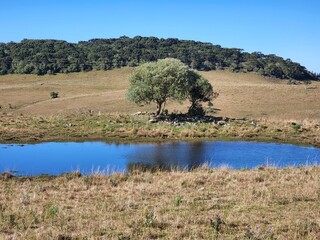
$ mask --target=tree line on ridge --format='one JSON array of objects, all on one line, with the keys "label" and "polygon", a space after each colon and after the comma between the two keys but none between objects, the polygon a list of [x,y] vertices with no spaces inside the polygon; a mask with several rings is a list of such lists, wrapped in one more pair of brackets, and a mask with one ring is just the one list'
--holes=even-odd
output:
[{"label": "tree line on ridge", "polygon": [[147,62],[152,62],[166,58],[175,58],[180,60],[193,69],[206,71],[213,70],[222,70],[226,69],[235,72],[255,72],[261,75],[283,79],[308,80],[315,80],[319,79],[319,74],[308,71],[305,67],[288,59],[283,58],[272,54],[266,55],[259,52],[248,53],[239,48],[224,48],[219,45],[215,45],[208,43],[189,40],[181,40],[174,38],[163,39],[163,38],[137,36],[133,38],[124,36],[119,38],[103,39],[93,39],[76,43],[71,43],[61,40],[31,40],[25,39],[19,42],[0,43],[0,75],[15,73],[22,74],[33,74],[42,75],[47,74],[66,73],[95,70],[107,70],[127,66],[134,67]]}]

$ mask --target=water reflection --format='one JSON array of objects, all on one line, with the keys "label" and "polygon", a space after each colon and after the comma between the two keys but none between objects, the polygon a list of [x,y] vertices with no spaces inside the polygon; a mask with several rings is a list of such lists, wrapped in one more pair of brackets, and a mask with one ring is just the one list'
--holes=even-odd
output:
[{"label": "water reflection", "polygon": [[128,164],[127,168],[132,169],[139,168],[144,169],[148,168],[153,169],[169,170],[174,169],[180,169],[189,170],[196,167],[201,166],[204,162],[206,152],[204,151],[205,143],[203,142],[198,142],[196,143],[180,143],[160,144],[156,144],[152,147],[143,148],[138,148],[127,156],[127,160]]}]

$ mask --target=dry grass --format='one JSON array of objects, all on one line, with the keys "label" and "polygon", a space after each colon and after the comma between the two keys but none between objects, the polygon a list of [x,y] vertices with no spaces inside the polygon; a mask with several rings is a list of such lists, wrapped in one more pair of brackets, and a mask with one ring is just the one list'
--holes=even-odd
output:
[{"label": "dry grass", "polygon": [[297,120],[310,119],[320,120],[320,82],[313,82],[308,90],[305,85],[288,85],[286,80],[279,80],[261,77],[255,74],[233,73],[226,71],[212,71],[210,72],[203,72],[202,75],[208,79],[220,94],[219,98],[215,102],[215,107],[222,110],[217,114],[224,116],[255,118],[266,118],[280,120],[286,120],[295,119]]},{"label": "dry grass", "polygon": [[261,168],[252,170],[206,169],[197,169],[191,172],[174,171],[170,172],[136,172],[129,174],[114,174],[109,176],[95,175],[79,177],[76,173],[55,177],[14,178],[10,179],[0,178],[0,239],[320,239],[320,167],[301,167],[280,169],[272,168]]},{"label": "dry grass", "polygon": [[[126,92],[129,85],[128,78],[133,68],[123,68],[110,71],[93,71],[85,73],[58,74],[53,76],[17,75],[10,75],[0,76],[0,111],[13,114],[36,115],[47,116],[60,114],[65,115],[76,114],[89,111],[99,112],[103,114],[112,114],[116,113],[129,114],[139,111],[146,111],[155,110],[155,106],[146,106],[142,108],[131,103],[126,99]],[[320,82],[313,82],[308,89],[303,85],[287,85],[285,81],[264,78],[253,73],[232,73],[228,71],[212,71],[200,73],[209,80],[220,95],[213,105],[220,110],[215,114],[220,116],[258,118],[265,117],[278,120],[287,120],[294,119],[299,120],[308,119],[315,120],[320,119]],[[174,103],[168,103],[167,108],[171,111],[186,111],[188,103],[181,105]],[[59,92],[60,99],[50,99],[51,91]]]},{"label": "dry grass", "polygon": [[[63,115],[76,114],[80,112],[84,112],[89,110],[114,113],[117,112],[127,112],[131,109],[138,111],[139,107],[126,101],[126,90],[128,87],[128,76],[132,69],[126,68],[109,71],[95,71],[84,73],[58,74],[53,76],[17,75],[6,75],[0,77],[0,103],[3,107],[4,111],[14,114],[35,115],[49,116],[58,114]],[[51,91],[59,92],[59,98],[55,99],[51,99],[50,94]]]}]

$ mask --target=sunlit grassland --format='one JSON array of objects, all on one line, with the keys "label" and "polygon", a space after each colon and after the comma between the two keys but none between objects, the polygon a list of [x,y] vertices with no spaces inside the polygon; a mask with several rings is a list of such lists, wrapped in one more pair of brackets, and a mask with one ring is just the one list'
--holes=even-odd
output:
[{"label": "sunlit grassland", "polygon": [[200,168],[192,171],[148,172],[135,171],[129,174],[113,174],[109,176],[95,174],[87,176],[81,176],[72,173],[56,177],[46,177],[0,178],[0,239],[11,239],[320,239],[320,167],[310,167],[288,168],[280,169],[267,167],[250,170],[212,169]]},{"label": "sunlit grassland", "polygon": [[[18,74],[0,76],[0,112],[10,113],[14,115],[49,116],[77,114],[90,111],[103,114],[131,114],[138,111],[155,111],[155,105],[141,107],[129,102],[126,95],[129,84],[128,77],[134,68],[126,68],[107,71],[94,71],[88,72],[39,76],[33,75],[16,75]],[[299,120],[308,119],[315,120],[320,119],[320,82],[314,82],[310,85],[288,85],[286,80],[266,78],[253,73],[234,73],[226,71],[199,72],[208,79],[220,96],[214,101],[215,115],[220,116],[242,118],[265,118],[279,120],[288,120],[292,119]],[[186,112],[189,102],[181,104],[169,102],[165,105],[169,112]],[[51,99],[50,95],[52,91],[59,92],[59,98]]]}]

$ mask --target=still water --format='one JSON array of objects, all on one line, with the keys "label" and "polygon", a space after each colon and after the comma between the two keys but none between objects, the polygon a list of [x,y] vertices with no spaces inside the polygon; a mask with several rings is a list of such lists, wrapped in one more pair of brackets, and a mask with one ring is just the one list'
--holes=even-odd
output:
[{"label": "still water", "polygon": [[103,172],[108,174],[112,172],[127,172],[129,168],[138,164],[148,167],[153,167],[165,169],[175,168],[190,169],[205,164],[211,167],[216,167],[227,166],[231,168],[253,168],[264,165],[273,165],[279,167],[290,166],[311,165],[320,163],[320,148],[299,146],[288,144],[245,142],[230,142],[216,141],[214,142],[203,142],[189,143],[185,142],[173,143],[149,144],[111,144],[100,142],[89,142],[77,143],[73,142],[59,143],[55,142],[35,144],[0,144],[0,173],[6,171],[12,171],[19,175],[60,174],[64,172],[79,171],[85,174],[99,172]]}]

